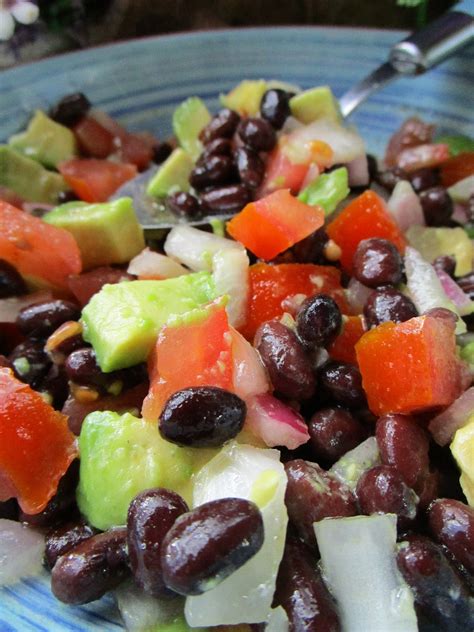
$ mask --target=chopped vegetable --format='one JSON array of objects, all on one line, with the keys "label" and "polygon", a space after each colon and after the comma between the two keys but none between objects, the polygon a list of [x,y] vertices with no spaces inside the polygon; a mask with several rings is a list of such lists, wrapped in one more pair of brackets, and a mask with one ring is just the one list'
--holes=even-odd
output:
[{"label": "chopped vegetable", "polygon": [[461,471],[460,483],[469,505],[474,508],[474,417],[472,414],[467,423],[457,430],[450,447],[453,455],[456,460]]},{"label": "chopped vegetable", "polygon": [[56,491],[59,481],[77,455],[77,450],[74,436],[68,429],[66,417],[52,408],[38,393],[16,378],[10,369],[0,367],[0,501],[16,497],[23,511],[29,514],[34,514],[43,510]]},{"label": "chopped vegetable", "polygon": [[39,574],[43,568],[43,559],[45,544],[45,538],[42,533],[24,524],[12,520],[0,519],[0,557],[1,561],[0,568],[0,586],[7,586],[16,582],[21,579],[28,578]]},{"label": "chopped vegetable", "polygon": [[[378,415],[390,412],[408,413],[424,411],[451,404],[461,393],[460,362],[457,356],[453,324],[445,320],[427,316],[422,316],[400,323],[387,322],[364,334],[356,345],[357,358],[370,410]],[[380,358],[383,358],[383,371],[380,366]]]},{"label": "chopped vegetable", "polygon": [[328,347],[328,351],[331,358],[339,361],[357,364],[355,346],[366,330],[361,316],[346,316],[343,320],[343,325],[342,330],[332,343]]},{"label": "chopped vegetable", "polygon": [[411,226],[407,232],[406,236],[410,244],[419,251],[423,258],[432,263],[437,257],[445,255],[454,256],[456,260],[456,265],[455,272],[456,276],[461,276],[469,273],[472,269],[472,263],[474,255],[473,245],[466,232],[463,228],[432,227]]},{"label": "chopped vegetable", "polygon": [[463,135],[459,134],[460,135],[444,135],[436,137],[436,142],[445,144],[448,146],[449,152],[451,156],[456,156],[461,153],[474,152],[474,140],[468,136]]},{"label": "chopped vegetable", "polygon": [[253,396],[247,403],[247,415],[246,424],[249,430],[269,447],[285,446],[289,449],[293,450],[307,442],[309,438],[308,428],[303,418],[296,412],[268,393]]},{"label": "chopped vegetable", "polygon": [[135,275],[141,280],[174,278],[188,273],[190,271],[171,258],[157,252],[152,251],[148,247],[141,251],[141,252],[131,259],[127,269],[127,273]]},{"label": "chopped vegetable", "polygon": [[81,259],[79,249],[73,236],[66,230],[50,225],[39,219],[27,214],[4,202],[0,201],[0,249],[1,257],[16,267],[22,275],[31,280],[42,281],[60,288],[67,288],[67,277],[71,274],[78,274],[81,270]]},{"label": "chopped vegetable", "polygon": [[381,463],[379,451],[376,438],[372,436],[368,438],[353,449],[349,451],[333,464],[329,471],[333,474],[353,491],[355,491],[358,482],[363,473],[369,469]]},{"label": "chopped vegetable", "polygon": [[339,246],[342,250],[341,263],[345,271],[350,272],[352,268],[352,259],[360,241],[374,237],[379,237],[387,239],[393,242],[400,252],[404,251],[406,242],[402,233],[390,215],[382,199],[372,191],[366,191],[350,203],[327,227],[328,234]]},{"label": "chopped vegetable", "polygon": [[95,203],[106,202],[111,195],[125,182],[135,177],[137,173],[137,169],[135,165],[114,163],[106,160],[88,159],[74,159],[60,163],[58,167],[65,180],[81,200],[91,203]]},{"label": "chopped vegetable", "polygon": [[442,446],[446,445],[452,438],[457,430],[469,422],[470,417],[474,415],[474,386],[465,391],[445,410],[431,420],[429,424],[429,429],[437,443]]},{"label": "chopped vegetable", "polygon": [[250,203],[228,223],[227,230],[232,237],[243,244],[256,255],[264,259],[271,259],[322,226],[324,222],[324,213],[318,208],[313,208],[293,197],[288,190],[279,190],[255,202]]},{"label": "chopped vegetable", "polygon": [[278,319],[288,310],[286,303],[293,297],[299,297],[302,303],[305,298],[319,294],[327,294],[335,300],[343,312],[348,310],[342,288],[340,284],[340,271],[330,266],[319,266],[311,264],[288,264],[270,265],[262,263],[257,263],[249,268],[249,300],[246,324],[239,330],[247,339],[251,340],[259,326],[267,320]]},{"label": "chopped vegetable", "polygon": [[473,150],[468,152],[463,152],[455,156],[450,158],[443,163],[440,170],[441,174],[441,179],[443,186],[450,187],[462,180],[470,176],[474,175],[474,154]]},{"label": "chopped vegetable", "polygon": [[391,196],[387,203],[387,207],[399,227],[402,231],[406,231],[412,226],[425,226],[425,219],[419,198],[408,181],[402,180],[395,185]]},{"label": "chopped vegetable", "polygon": [[242,249],[226,249],[215,253],[212,260],[212,264],[213,270],[212,274],[217,294],[222,295],[227,295],[229,299],[226,308],[231,325],[238,328],[245,324],[247,309],[249,285],[249,260],[246,252]]},{"label": "chopped vegetable", "polygon": [[321,174],[299,194],[298,199],[312,206],[320,206],[324,211],[326,216],[331,214],[335,209],[338,203],[345,199],[349,193],[348,182],[348,173],[346,167],[341,167],[327,174]]}]

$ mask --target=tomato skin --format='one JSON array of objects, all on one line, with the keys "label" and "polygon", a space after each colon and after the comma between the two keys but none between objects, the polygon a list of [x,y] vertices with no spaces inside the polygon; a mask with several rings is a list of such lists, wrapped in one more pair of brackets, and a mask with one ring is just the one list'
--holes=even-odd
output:
[{"label": "tomato skin", "polygon": [[6,260],[11,264],[24,276],[39,278],[56,287],[68,289],[67,278],[69,274],[78,274],[82,268],[80,252],[74,237],[67,231],[49,224],[0,200],[0,257]]},{"label": "tomato skin", "polygon": [[[156,345],[149,358],[150,389],[143,403],[142,414],[145,419],[156,422],[167,399],[178,390],[192,386],[214,386],[232,390],[233,381],[232,337],[230,331],[225,308],[218,299],[206,307],[203,315],[198,316],[196,321],[172,326],[164,326],[159,335]],[[183,363],[183,353],[185,353],[185,359]]]},{"label": "tomato skin", "polygon": [[124,164],[134,164],[139,170],[143,170],[147,168],[152,158],[153,153],[153,149],[149,142],[137,135],[133,134],[127,134],[126,136],[120,139],[120,146],[116,153],[116,154]]},{"label": "tomato skin", "polygon": [[465,152],[452,157],[445,161],[440,167],[442,186],[449,187],[470,176],[474,175],[474,152]]},{"label": "tomato skin", "polygon": [[245,325],[239,331],[249,340],[253,340],[256,331],[261,324],[269,320],[278,319],[286,312],[292,311],[287,304],[294,297],[302,300],[307,297],[322,293],[330,295],[338,304],[341,310],[346,314],[348,309],[343,290],[340,283],[340,271],[330,266],[320,266],[312,264],[285,264],[271,265],[263,263],[257,263],[249,267],[249,300]]},{"label": "tomato skin", "polygon": [[137,175],[137,169],[135,165],[127,164],[120,164],[105,160],[91,159],[72,159],[59,164],[59,170],[68,184],[78,196],[82,200],[91,203],[105,202],[122,184],[131,179]]},{"label": "tomato skin", "polygon": [[293,163],[285,154],[281,146],[277,146],[269,155],[267,162],[264,179],[260,187],[257,198],[263,197],[279,189],[289,189],[293,194],[297,194],[300,190],[309,168],[309,163]]},{"label": "tomato skin", "polygon": [[450,405],[462,393],[461,366],[456,353],[456,344],[453,323],[428,316],[420,316],[401,323],[386,322],[364,334],[355,346],[357,358],[370,410],[375,414],[396,413],[411,414]]},{"label": "tomato skin", "polygon": [[342,331],[328,347],[328,352],[331,358],[339,361],[357,364],[357,360],[355,346],[366,330],[364,326],[363,318],[360,316],[349,316],[344,318]]},{"label": "tomato skin", "polygon": [[230,220],[227,225],[227,230],[232,237],[242,243],[258,257],[269,260],[320,228],[324,222],[324,212],[320,208],[310,206],[293,197],[287,189],[281,189],[257,201],[247,204],[244,209]]},{"label": "tomato skin", "polygon": [[23,511],[29,514],[35,514],[43,510],[56,491],[59,481],[77,455],[77,447],[74,435],[69,431],[66,416],[55,410],[43,400],[40,394],[15,378],[12,371],[6,368],[0,368],[0,501],[16,496]]},{"label": "tomato skin", "polygon": [[384,238],[390,240],[402,254],[406,245],[405,237],[386,209],[383,201],[374,191],[366,191],[350,203],[344,209],[327,227],[327,234],[342,248],[341,265],[346,272],[351,273],[353,256],[360,241],[374,237]]}]

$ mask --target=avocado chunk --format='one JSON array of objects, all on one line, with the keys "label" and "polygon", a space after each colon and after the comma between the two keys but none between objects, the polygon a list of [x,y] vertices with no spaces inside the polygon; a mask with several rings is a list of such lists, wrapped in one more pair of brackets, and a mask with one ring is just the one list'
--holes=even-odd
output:
[{"label": "avocado chunk", "polygon": [[84,269],[105,265],[126,263],[146,247],[142,228],[138,222],[133,209],[131,198],[124,197],[110,202],[95,204],[90,204],[74,201],[59,206],[44,216],[44,221],[67,230],[73,234],[80,249]]},{"label": "avocado chunk", "polygon": [[182,148],[189,153],[194,160],[197,160],[203,149],[202,143],[199,139],[199,135],[202,130],[211,120],[211,116],[204,102],[198,97],[190,97],[179,105],[174,112],[172,122],[174,132]]},{"label": "avocado chunk", "polygon": [[474,253],[473,244],[466,231],[460,227],[454,228],[411,226],[406,233],[409,242],[413,247],[419,251],[423,258],[432,263],[438,256],[445,255],[453,256],[456,260],[455,275],[462,276],[472,271],[473,267],[472,263]]},{"label": "avocado chunk", "polygon": [[194,161],[188,152],[181,148],[176,148],[164,162],[148,184],[146,193],[153,197],[161,198],[165,197],[169,194],[179,191],[189,191],[190,186],[189,181],[189,177],[194,165]]},{"label": "avocado chunk", "polygon": [[34,115],[25,131],[21,133],[11,136],[9,140],[9,145],[26,155],[28,157],[40,162],[47,167],[55,167],[62,161],[67,160],[77,155],[76,141],[73,133],[66,127],[52,120],[42,110],[37,110]]},{"label": "avocado chunk", "polygon": [[164,487],[183,494],[193,472],[193,449],[183,448],[164,440],[159,433],[157,425],[138,418],[128,413],[122,415],[109,411],[96,411],[89,414],[84,420],[79,439],[80,459],[80,474],[77,499],[80,510],[92,525],[102,530],[126,523],[128,506],[138,492],[154,487]]},{"label": "avocado chunk", "polygon": [[290,100],[290,108],[292,115],[302,123],[307,124],[322,118],[329,119],[335,122],[340,122],[341,118],[338,104],[331,90],[328,86],[320,86],[302,92],[294,96]]},{"label": "avocado chunk", "polygon": [[259,113],[261,100],[268,87],[267,81],[261,80],[242,80],[232,91],[225,95],[220,95],[220,101],[223,106],[236,111],[243,116],[254,116]]},{"label": "avocado chunk", "polygon": [[7,145],[0,145],[0,185],[12,190],[26,201],[49,204],[57,203],[58,194],[68,189],[66,182],[60,174],[48,171],[36,161],[23,155]]},{"label": "avocado chunk", "polygon": [[326,217],[336,209],[337,204],[346,198],[350,191],[348,185],[348,173],[346,167],[341,167],[329,173],[320,175],[312,182],[298,195],[298,199],[312,206],[319,206],[324,210]]},{"label": "avocado chunk", "polygon": [[448,145],[449,152],[451,156],[455,156],[461,153],[472,152],[474,151],[474,139],[468,136],[464,135],[441,135],[443,136],[438,136],[435,140],[436,143],[440,143]]},{"label": "avocado chunk", "polygon": [[211,275],[207,272],[200,272],[169,279],[157,281],[153,280],[131,281],[127,283],[107,284],[93,296],[82,312],[83,335],[85,340],[93,345],[101,371],[108,372],[135,365],[146,360],[161,327],[168,322],[171,317],[185,314],[216,298],[217,294]]}]

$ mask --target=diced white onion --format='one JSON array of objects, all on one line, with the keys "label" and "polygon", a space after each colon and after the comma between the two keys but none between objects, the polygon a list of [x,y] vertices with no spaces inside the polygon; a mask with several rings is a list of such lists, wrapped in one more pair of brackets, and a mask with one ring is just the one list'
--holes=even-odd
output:
[{"label": "diced white onion", "polygon": [[353,129],[347,128],[336,122],[328,119],[318,119],[318,120],[294,131],[291,135],[291,144],[303,146],[313,141],[322,141],[328,144],[333,151],[333,164],[339,163],[346,164],[365,154],[365,145],[363,140],[359,134]]},{"label": "diced white onion", "polygon": [[43,534],[26,525],[12,520],[0,519],[0,586],[10,585],[22,579],[37,575],[41,572],[45,545],[45,538]]},{"label": "diced white onion", "polygon": [[133,583],[121,585],[115,592],[117,604],[119,610],[126,628],[127,632],[148,632],[153,629],[157,629],[172,622],[183,614],[184,600],[182,597],[159,599],[146,594]]},{"label": "diced white onion", "polygon": [[380,464],[380,455],[376,439],[375,437],[369,437],[353,449],[349,451],[333,464],[329,471],[335,475],[349,487],[354,491],[360,478],[365,471],[375,466]]},{"label": "diced white onion", "polygon": [[190,272],[173,259],[162,254],[152,251],[148,248],[146,248],[130,261],[127,271],[129,274],[133,274],[142,278],[155,279],[164,279],[177,277]]},{"label": "diced white onion", "polygon": [[315,524],[315,531],[323,567],[323,577],[336,600],[344,632],[416,632],[418,628],[412,593],[398,571],[396,564],[396,516],[392,514],[325,519]]},{"label": "diced white onion", "polygon": [[39,15],[39,7],[32,2],[25,0],[21,0],[20,2],[16,2],[10,9],[11,13],[17,22],[21,23],[19,24],[29,25],[33,23],[38,19]]},{"label": "diced white onion", "polygon": [[233,326],[238,328],[245,323],[249,288],[249,259],[244,248],[228,248],[219,251],[214,254],[212,261],[212,274],[217,293],[221,295],[228,295],[229,299],[226,309],[228,315],[229,323]]},{"label": "diced white onion", "polygon": [[423,212],[419,198],[408,181],[402,180],[396,184],[387,203],[388,209],[402,231],[405,231],[413,225],[425,226],[425,221]]},{"label": "diced white onion", "polygon": [[199,471],[195,478],[193,505],[197,506],[211,500],[228,497],[246,498],[257,503],[262,513],[265,533],[264,543],[260,551],[240,568],[213,589],[199,596],[193,596],[186,599],[185,614],[188,624],[193,627],[265,622],[270,614],[278,569],[283,553],[287,522],[287,514],[284,498],[287,480],[284,468],[279,459],[279,452],[275,450],[260,449],[230,441],[212,460]]}]

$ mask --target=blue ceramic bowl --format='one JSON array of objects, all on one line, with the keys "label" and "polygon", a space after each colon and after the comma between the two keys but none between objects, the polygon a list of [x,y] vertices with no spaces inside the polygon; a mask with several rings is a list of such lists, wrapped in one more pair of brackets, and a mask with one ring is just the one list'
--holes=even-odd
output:
[{"label": "blue ceramic bowl", "polygon": [[[319,84],[329,84],[338,97],[384,60],[389,47],[404,35],[400,32],[359,29],[285,27],[195,33],[142,39],[69,54],[2,72],[0,79],[0,140],[24,127],[33,108],[46,108],[64,94],[79,90],[84,91],[95,106],[107,111],[132,130],[151,130],[161,137],[169,136],[171,115],[176,105],[188,95],[202,96],[211,108],[217,109],[219,93],[227,91],[243,78],[273,78],[309,87]],[[472,115],[472,89],[474,77],[474,47],[470,47],[429,74],[415,79],[400,80],[373,97],[352,116],[371,152],[381,154],[389,136],[407,116],[416,115],[438,124],[445,131],[474,135],[474,121]],[[48,576],[44,576],[0,590],[0,632],[22,632],[109,631],[123,629],[111,597],[85,607],[67,607],[57,602],[50,594]]]}]

